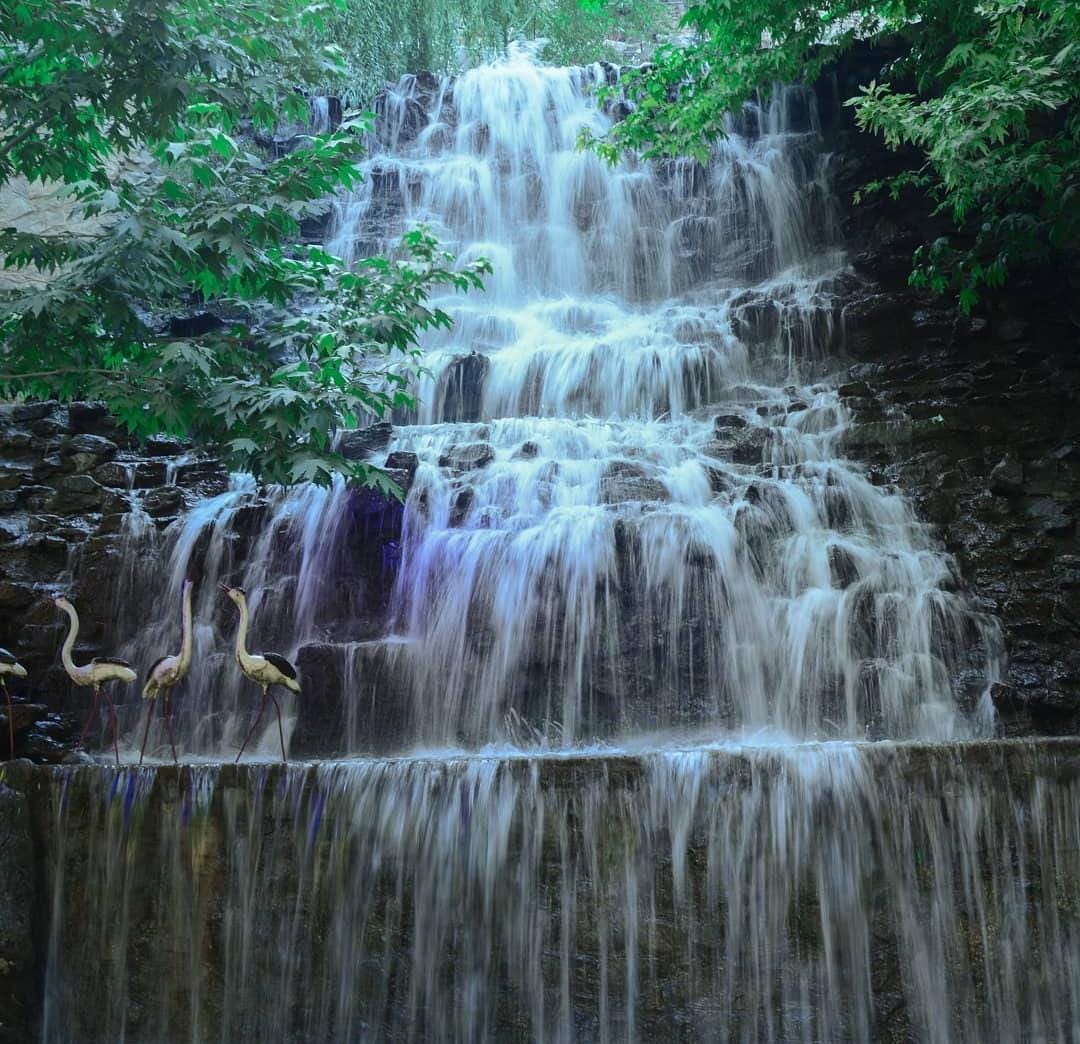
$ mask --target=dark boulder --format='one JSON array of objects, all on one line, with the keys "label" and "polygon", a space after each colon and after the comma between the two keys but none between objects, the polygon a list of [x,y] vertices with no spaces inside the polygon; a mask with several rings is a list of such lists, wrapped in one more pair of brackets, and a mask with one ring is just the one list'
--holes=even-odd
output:
[{"label": "dark boulder", "polygon": [[487,357],[476,352],[452,360],[440,377],[436,394],[436,401],[441,404],[439,419],[449,422],[475,422],[480,420],[482,415],[483,387],[491,365]]},{"label": "dark boulder", "polygon": [[438,466],[458,471],[476,470],[485,467],[495,459],[495,451],[489,443],[483,442],[475,442],[466,444],[453,444],[439,457]]},{"label": "dark boulder", "polygon": [[1006,454],[991,470],[989,483],[991,491],[996,494],[1011,497],[1020,496],[1024,491],[1024,470],[1023,465],[1017,457],[1011,454]]},{"label": "dark boulder", "polygon": [[719,433],[734,429],[741,429],[747,427],[748,423],[745,417],[739,414],[728,413],[719,415],[714,419],[714,429]]},{"label": "dark boulder", "polygon": [[182,440],[172,436],[159,434],[150,436],[145,440],[144,447],[145,453],[150,456],[177,456],[184,452],[188,447]]},{"label": "dark boulder", "polygon": [[603,504],[616,504],[630,502],[665,502],[670,500],[670,494],[663,482],[651,475],[641,466],[628,461],[615,460],[609,463],[600,479],[600,499]]},{"label": "dark boulder", "polygon": [[361,429],[346,430],[339,433],[337,447],[342,456],[349,460],[363,460],[387,448],[393,436],[393,426],[388,422],[383,421]]}]

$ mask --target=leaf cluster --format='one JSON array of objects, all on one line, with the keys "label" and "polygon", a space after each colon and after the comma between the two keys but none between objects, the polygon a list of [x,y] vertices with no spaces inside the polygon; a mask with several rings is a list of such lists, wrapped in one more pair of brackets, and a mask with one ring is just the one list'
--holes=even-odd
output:
[{"label": "leaf cluster", "polygon": [[350,103],[368,105],[384,84],[407,72],[453,73],[463,66],[503,56],[511,42],[544,40],[544,58],[560,64],[583,64],[617,56],[609,43],[614,39],[652,40],[674,26],[669,7],[661,0],[404,0],[390,5],[379,0],[346,0],[343,9],[333,17],[326,37],[339,45],[347,68],[343,78],[327,82],[325,90],[343,95]]},{"label": "leaf cluster", "polygon": [[[482,260],[458,268],[424,229],[407,234],[396,257],[363,260],[351,271],[319,247],[299,248],[302,221],[323,213],[332,194],[353,186],[368,116],[352,116],[331,134],[307,135],[287,152],[258,146],[255,130],[307,115],[308,100],[298,87],[341,68],[334,51],[318,43],[330,9],[293,0],[242,0],[227,7],[198,0],[20,3],[0,20],[0,113],[4,118],[3,179],[45,180],[61,185],[74,216],[91,219],[59,231],[0,228],[0,250],[5,268],[37,276],[0,295],[0,395],[102,399],[133,434],[167,432],[195,438],[222,453],[229,464],[270,482],[328,481],[335,472],[389,488],[385,474],[335,452],[334,433],[410,403],[421,332],[450,320],[426,301],[434,290],[477,288],[489,266]],[[175,322],[183,312],[200,316],[198,324]]]}]

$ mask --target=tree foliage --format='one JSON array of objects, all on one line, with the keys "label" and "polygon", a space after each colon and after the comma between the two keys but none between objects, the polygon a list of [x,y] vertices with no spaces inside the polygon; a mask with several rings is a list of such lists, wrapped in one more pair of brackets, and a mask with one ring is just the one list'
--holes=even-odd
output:
[{"label": "tree foliage", "polygon": [[403,0],[393,4],[377,0],[346,0],[343,9],[332,18],[327,36],[341,47],[347,68],[344,77],[326,84],[325,90],[344,94],[351,102],[365,104],[386,83],[406,72],[453,72],[461,67],[502,56],[512,41],[545,40],[544,58],[562,64],[583,64],[616,56],[609,43],[612,39],[649,40],[674,27],[668,8],[661,0]]},{"label": "tree foliage", "polygon": [[890,149],[915,149],[921,160],[886,182],[871,184],[864,191],[919,189],[931,198],[938,212],[951,216],[956,232],[924,246],[916,253],[912,283],[954,293],[966,312],[986,288],[1001,285],[1010,269],[1025,262],[1055,260],[1075,269],[1080,216],[1077,196],[1080,177],[1080,4],[1075,0],[898,0],[821,2],[817,0],[705,0],[689,8],[682,25],[694,35],[688,46],[661,48],[654,66],[631,75],[623,86],[635,109],[599,147],[610,155],[629,148],[651,156],[700,151],[724,129],[725,113],[737,110],[750,95],[777,82],[809,82],[856,41],[902,41],[902,57],[888,63],[849,101],[860,127],[881,136]]},{"label": "tree foliage", "polygon": [[[29,270],[42,277],[0,297],[0,394],[102,398],[133,433],[169,432],[194,437],[222,451],[229,463],[274,482],[325,481],[336,471],[390,488],[384,474],[334,452],[333,432],[407,403],[422,331],[450,320],[426,301],[432,289],[477,287],[488,266],[483,261],[457,268],[423,229],[406,235],[399,257],[363,260],[351,271],[320,248],[298,248],[301,221],[325,210],[329,195],[353,185],[364,117],[350,118],[333,134],[305,136],[297,149],[283,153],[255,145],[257,134],[306,117],[309,102],[297,88],[342,73],[339,53],[313,42],[325,33],[334,8],[291,0],[235,0],[227,6],[206,0],[20,0],[0,12],[0,180],[48,181],[62,185],[76,215],[94,218],[78,231],[0,230],[0,252],[7,268]],[[186,325],[168,319],[189,310],[214,319]]]}]

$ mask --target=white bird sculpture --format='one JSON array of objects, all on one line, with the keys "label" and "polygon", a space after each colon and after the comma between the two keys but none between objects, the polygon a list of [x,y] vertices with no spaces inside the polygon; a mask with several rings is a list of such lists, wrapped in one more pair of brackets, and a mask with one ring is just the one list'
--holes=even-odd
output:
[{"label": "white bird sculpture", "polygon": [[186,676],[191,664],[193,648],[192,601],[193,580],[186,579],[183,585],[181,599],[181,614],[182,632],[181,647],[178,654],[162,657],[151,667],[142,692],[143,699],[148,701],[146,721],[140,754],[139,764],[142,764],[151,722],[160,695],[164,704],[163,711],[174,762],[178,763],[175,741],[172,728],[172,717],[171,690]]},{"label": "white bird sculpture", "polygon": [[[72,653],[79,630],[79,619],[73,604],[66,597],[57,597],[54,604],[68,615],[70,623],[69,630],[61,651],[61,659],[66,672],[76,686],[93,688],[94,696],[93,705],[79,738],[78,745],[82,744],[90,724],[97,712],[104,685],[112,681],[119,681],[126,684],[136,680],[137,674],[128,662],[117,658],[97,657],[81,667],[73,662]],[[119,766],[118,731],[115,707],[110,696],[105,692],[105,697],[110,713],[116,762]]]},{"label": "white bird sculpture", "polygon": [[266,708],[267,697],[272,699],[276,710],[283,763],[287,760],[285,750],[280,707],[276,698],[270,691],[272,685],[281,685],[298,695],[302,691],[297,678],[297,669],[284,657],[276,653],[250,654],[245,647],[249,620],[249,614],[244,590],[238,588],[230,588],[222,583],[221,588],[240,610],[240,620],[236,640],[236,659],[243,673],[262,687],[263,695],[258,714],[239,751],[236,759],[238,763]]},{"label": "white bird sculpture", "polygon": [[7,705],[9,732],[9,756],[14,758],[14,743],[13,712],[11,698],[6,685],[6,676],[25,678],[27,673],[24,667],[16,660],[15,656],[5,649],[0,648],[0,686],[3,690]]}]

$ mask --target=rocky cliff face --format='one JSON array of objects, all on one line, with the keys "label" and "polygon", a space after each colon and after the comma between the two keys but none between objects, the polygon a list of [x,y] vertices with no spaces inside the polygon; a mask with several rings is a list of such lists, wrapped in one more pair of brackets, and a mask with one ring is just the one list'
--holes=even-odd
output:
[{"label": "rocky cliff face", "polygon": [[[15,679],[9,687],[15,700],[16,755],[40,761],[59,761],[67,754],[90,706],[87,692],[74,690],[58,661],[67,621],[52,603],[57,594],[69,596],[79,609],[82,628],[74,656],[78,663],[98,655],[116,655],[122,642],[145,627],[147,621],[130,620],[126,605],[144,575],[139,559],[161,552],[157,538],[194,505],[227,490],[230,478],[220,462],[169,437],[152,438],[140,444],[127,437],[97,403],[0,405],[0,644],[15,653],[30,673],[25,682]],[[362,523],[348,538],[352,575],[340,577],[343,583],[361,583],[365,574],[375,575],[369,591],[385,583],[380,548],[398,534],[401,514],[367,492],[356,492],[356,512]],[[230,552],[243,563],[266,520],[268,499],[254,490],[229,530]],[[117,695],[123,724],[133,724],[140,704],[135,685]],[[1,708],[0,743],[7,745],[6,708]],[[206,547],[196,549],[193,561],[196,572]],[[231,633],[233,621],[222,619],[222,631]],[[161,648],[157,656],[176,650]],[[407,484],[407,471],[398,477]]]},{"label": "rocky cliff face", "polygon": [[987,298],[970,318],[960,316],[950,304],[907,285],[912,250],[945,231],[917,199],[874,198],[858,206],[851,202],[856,187],[895,171],[896,159],[875,140],[857,132],[828,101],[854,94],[860,74],[858,53],[820,90],[837,163],[836,181],[852,268],[841,297],[843,339],[837,355],[849,362],[836,379],[858,422],[844,446],[849,457],[865,462],[878,481],[896,484],[908,493],[960,565],[963,578],[1004,625],[1009,661],[1006,678],[993,691],[1006,731],[1063,734],[1080,732],[1080,552],[1076,540],[1080,501],[1080,355],[1077,351],[1075,304],[1058,273],[1016,271],[1007,287]]}]

